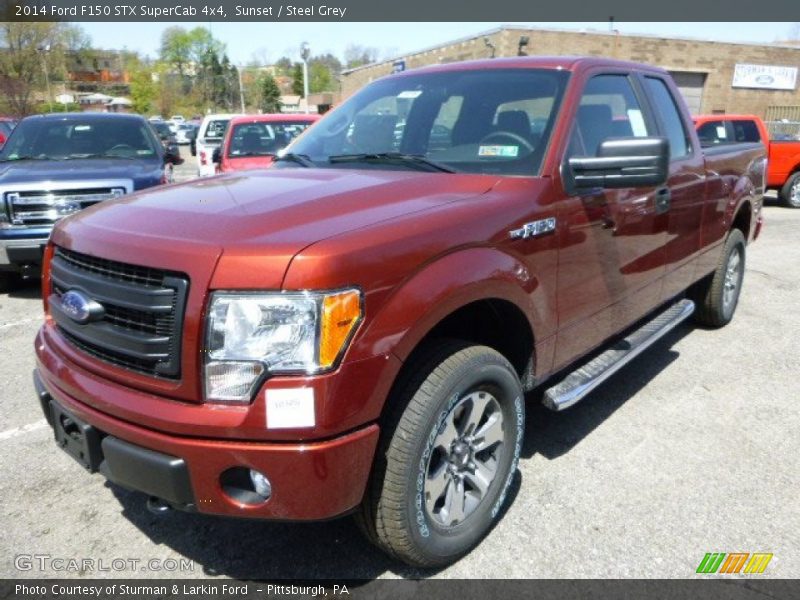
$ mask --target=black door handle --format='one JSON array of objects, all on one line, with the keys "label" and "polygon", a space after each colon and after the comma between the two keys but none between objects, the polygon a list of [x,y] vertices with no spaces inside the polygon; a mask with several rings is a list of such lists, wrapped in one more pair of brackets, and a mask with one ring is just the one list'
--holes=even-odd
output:
[{"label": "black door handle", "polygon": [[663,214],[669,210],[671,203],[671,190],[667,187],[662,187],[655,191],[655,208],[656,214]]}]

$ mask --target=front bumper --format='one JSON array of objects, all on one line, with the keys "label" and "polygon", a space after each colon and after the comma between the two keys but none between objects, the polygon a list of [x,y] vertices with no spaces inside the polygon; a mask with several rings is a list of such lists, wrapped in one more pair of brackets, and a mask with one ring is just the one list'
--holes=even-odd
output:
[{"label": "front bumper", "polygon": [[[96,471],[124,487],[158,497],[175,507],[209,514],[283,520],[315,520],[331,518],[347,513],[361,501],[371,467],[379,432],[377,425],[373,424],[330,440],[305,443],[276,443],[203,439],[161,433],[105,414],[79,401],[60,388],[40,365],[34,373],[34,381],[45,418],[54,427],[54,406],[80,421],[87,435],[98,437],[86,466],[91,471]],[[223,473],[235,467],[257,470],[267,476],[273,487],[269,500],[259,504],[242,503],[225,491],[220,479]]]},{"label": "front bumper", "polygon": [[0,269],[7,270],[21,271],[25,267],[32,266],[38,269],[42,262],[43,250],[47,243],[50,229],[38,229],[0,230]]}]

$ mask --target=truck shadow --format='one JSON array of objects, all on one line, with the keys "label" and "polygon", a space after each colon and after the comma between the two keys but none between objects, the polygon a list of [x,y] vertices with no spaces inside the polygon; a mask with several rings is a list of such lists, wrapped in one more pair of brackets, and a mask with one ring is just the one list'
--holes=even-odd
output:
[{"label": "truck shadow", "polygon": [[[359,532],[352,518],[310,523],[286,523],[224,518],[177,512],[158,517],[145,509],[146,496],[106,483],[121,505],[123,515],[155,544],[166,546],[194,563],[194,571],[174,573],[182,577],[225,576],[243,580],[267,581],[274,580],[328,580],[347,583],[350,588],[362,585],[386,573],[406,578],[419,579],[435,575],[438,571],[407,567],[385,555],[370,544]],[[522,452],[523,460],[539,453],[549,459],[554,459],[568,452],[643,388],[654,377],[669,366],[680,354],[670,348],[693,329],[684,324],[666,336],[579,404],[563,413],[554,413],[541,406],[541,392],[528,397],[528,425]],[[505,508],[511,506],[522,485],[519,472],[511,487]]]},{"label": "truck shadow", "polygon": [[36,299],[41,298],[41,281],[38,277],[36,278],[26,279],[18,282],[12,290],[6,294],[9,298],[30,299]]},{"label": "truck shadow", "polygon": [[546,408],[542,403],[543,390],[537,390],[527,397],[526,434],[521,454],[522,458],[529,458],[538,453],[549,459],[555,459],[567,453],[612,415],[615,411],[641,391],[643,387],[679,357],[679,352],[671,348],[693,329],[692,325],[683,324],[667,334],[650,348],[619,371],[606,382],[576,405],[562,412],[554,412]]}]

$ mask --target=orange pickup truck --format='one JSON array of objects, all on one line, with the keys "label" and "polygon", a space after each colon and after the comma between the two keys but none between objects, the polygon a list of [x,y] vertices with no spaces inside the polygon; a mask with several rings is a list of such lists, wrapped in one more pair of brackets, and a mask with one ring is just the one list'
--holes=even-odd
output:
[{"label": "orange pickup truck", "polygon": [[800,208],[800,140],[781,140],[771,139],[765,123],[759,117],[752,115],[704,115],[693,118],[702,147],[731,143],[743,143],[762,142],[767,149],[768,161],[766,180],[767,189],[778,189],[779,197],[788,207]]}]

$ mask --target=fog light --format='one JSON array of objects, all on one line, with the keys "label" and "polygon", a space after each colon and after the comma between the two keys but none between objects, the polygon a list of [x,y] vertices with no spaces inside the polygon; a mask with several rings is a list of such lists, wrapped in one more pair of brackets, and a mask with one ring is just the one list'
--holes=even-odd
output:
[{"label": "fog light", "polygon": [[271,485],[266,476],[259,472],[251,469],[249,473],[251,481],[254,487],[255,492],[266,500],[271,496]]},{"label": "fog light", "polygon": [[242,505],[255,506],[263,505],[270,499],[272,490],[270,482],[266,476],[260,472],[245,466],[237,466],[225,470],[220,476],[220,483],[223,491],[228,498]]}]

